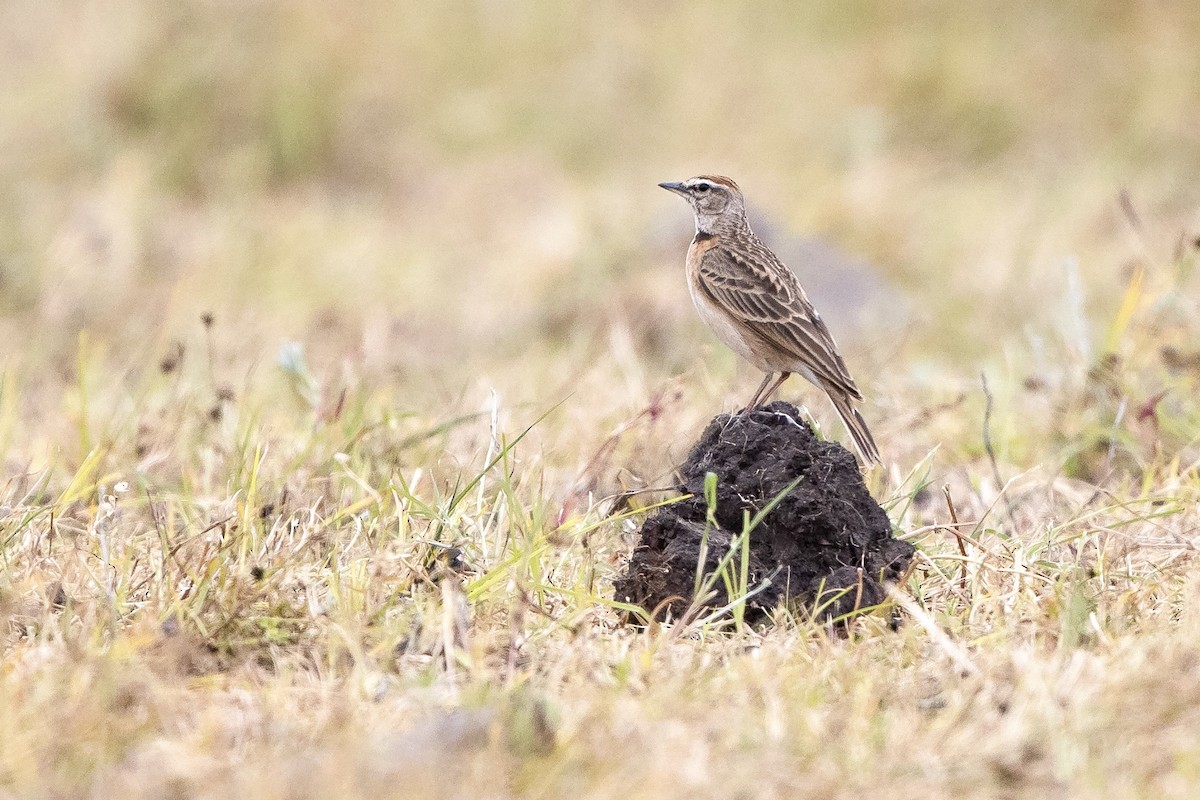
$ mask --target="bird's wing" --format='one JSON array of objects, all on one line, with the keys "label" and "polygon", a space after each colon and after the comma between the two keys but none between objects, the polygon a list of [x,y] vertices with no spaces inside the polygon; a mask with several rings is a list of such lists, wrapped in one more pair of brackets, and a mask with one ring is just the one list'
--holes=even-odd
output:
[{"label": "bird's wing", "polygon": [[795,276],[765,245],[755,239],[740,248],[714,247],[704,253],[696,272],[698,284],[714,303],[764,339],[808,368],[827,390],[836,390],[856,400],[863,399],[837,349],[834,339],[807,297]]}]

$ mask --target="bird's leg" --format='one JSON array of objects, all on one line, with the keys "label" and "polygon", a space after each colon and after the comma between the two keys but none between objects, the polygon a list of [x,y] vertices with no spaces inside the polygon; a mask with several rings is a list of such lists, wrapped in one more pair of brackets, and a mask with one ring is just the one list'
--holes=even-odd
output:
[{"label": "bird's leg", "polygon": [[760,401],[769,383],[775,374],[771,372],[766,374],[763,380],[749,404],[745,407],[744,412],[752,411],[760,405]]},{"label": "bird's leg", "polygon": [[765,405],[785,381],[790,377],[791,373],[786,371],[780,373],[779,377],[761,397],[761,404]]}]

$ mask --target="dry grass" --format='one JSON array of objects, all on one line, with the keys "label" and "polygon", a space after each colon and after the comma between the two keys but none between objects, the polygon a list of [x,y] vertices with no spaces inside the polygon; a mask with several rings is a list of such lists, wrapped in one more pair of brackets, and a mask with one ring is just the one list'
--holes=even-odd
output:
[{"label": "dry grass", "polygon": [[[955,9],[852,2],[798,12],[783,4],[749,13],[729,4],[384,4],[166,2],[55,4],[16,0],[0,7],[0,329],[0,797],[860,797],[1195,797],[1200,777],[1200,590],[1195,552],[1200,521],[1196,182],[1200,163],[1198,14],[1185,5],[1135,4],[1116,11],[989,3]],[[626,488],[661,487],[708,416],[734,405],[755,382],[694,320],[678,270],[688,235],[686,211],[653,184],[710,169],[738,177],[782,251],[792,230],[819,235],[881,266],[848,293],[876,310],[851,324],[858,302],[818,296],[872,401],[868,416],[890,464],[870,481],[920,558],[902,594],[906,625],[864,616],[842,638],[787,612],[770,628],[622,626],[610,590],[644,509],[613,518],[606,498]]]}]

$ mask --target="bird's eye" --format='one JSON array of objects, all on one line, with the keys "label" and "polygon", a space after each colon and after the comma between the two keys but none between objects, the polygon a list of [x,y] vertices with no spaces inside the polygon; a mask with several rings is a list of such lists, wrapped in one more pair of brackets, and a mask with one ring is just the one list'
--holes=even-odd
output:
[{"label": "bird's eye", "polygon": [[694,186],[694,190],[698,192],[707,192],[712,188],[711,184],[705,183],[699,183]]}]

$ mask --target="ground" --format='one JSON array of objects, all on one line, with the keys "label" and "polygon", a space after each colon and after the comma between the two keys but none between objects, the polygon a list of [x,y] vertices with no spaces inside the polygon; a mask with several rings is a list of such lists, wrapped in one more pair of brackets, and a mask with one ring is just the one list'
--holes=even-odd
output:
[{"label": "ground", "polygon": [[[1045,797],[1194,798],[1200,785],[1199,351],[1198,344],[1200,12],[1185,4],[1072,7],[1026,2],[955,7],[856,1],[807,7],[690,3],[426,4],[137,0],[121,4],[12,1],[0,7],[0,797]],[[834,625],[794,607],[747,615],[735,582],[728,613],[646,623],[614,590],[647,519],[679,499],[677,471],[713,416],[741,408],[761,378],[707,333],[689,305],[681,264],[692,230],[687,209],[655,184],[710,172],[732,175],[747,193],[753,227],[797,271],[841,345],[885,461],[862,478],[913,559],[881,605]],[[825,441],[846,437],[821,395],[793,377],[780,397],[805,408]]]}]

